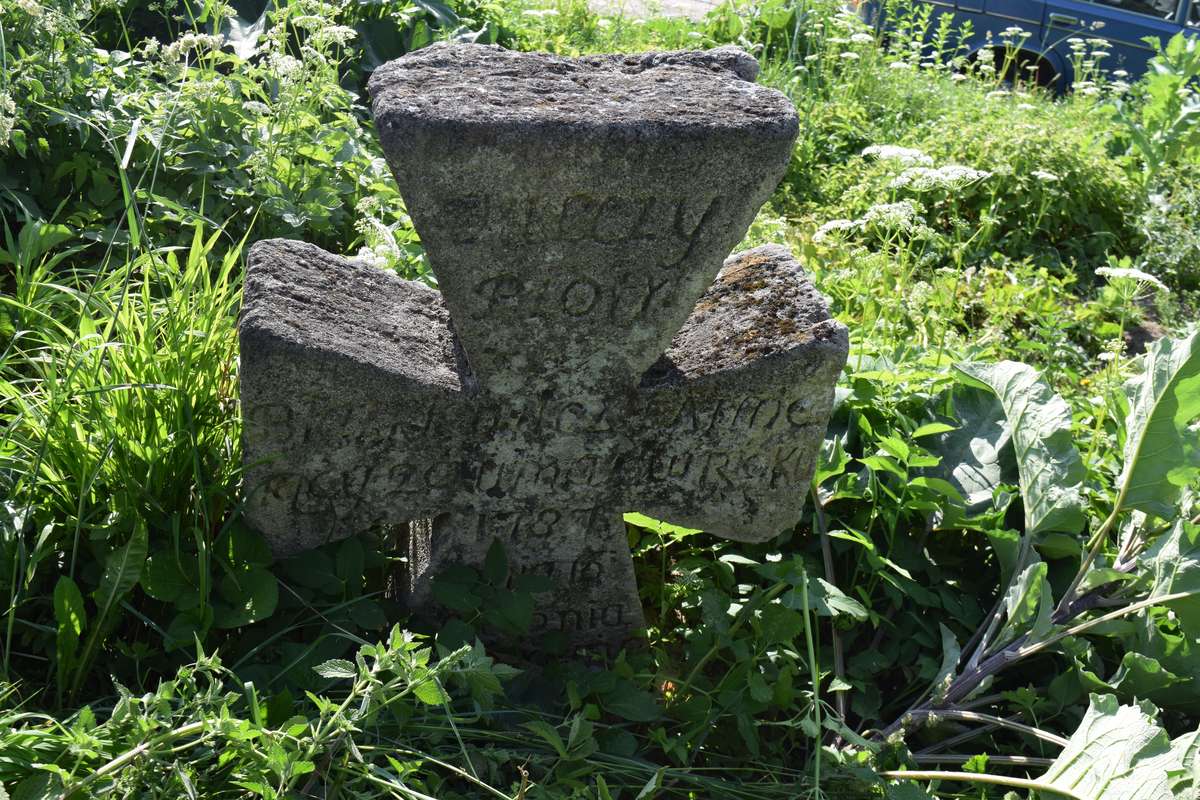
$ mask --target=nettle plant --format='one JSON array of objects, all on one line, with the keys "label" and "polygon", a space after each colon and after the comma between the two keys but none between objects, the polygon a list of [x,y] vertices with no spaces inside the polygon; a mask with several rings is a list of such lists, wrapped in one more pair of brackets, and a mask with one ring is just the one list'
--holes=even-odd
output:
[{"label": "nettle plant", "polygon": [[[490,709],[515,670],[494,663],[477,648],[463,647],[436,657],[431,643],[394,627],[378,644],[363,644],[347,659],[329,659],[313,669],[321,692],[294,703],[266,696],[256,684],[236,674],[217,657],[197,648],[195,662],[162,679],[154,689],[138,695],[119,685],[116,698],[100,720],[89,705],[62,722],[34,714],[7,715],[0,744],[5,754],[0,780],[13,787],[14,798],[85,798],[134,795],[147,798],[235,796],[273,800],[310,795],[322,789],[346,798],[386,795],[406,798],[508,796],[485,782],[490,764],[516,761],[517,753],[483,753],[462,768],[446,763],[464,747],[449,708],[452,702],[474,710],[475,716]],[[461,714],[460,724],[470,726],[468,715]],[[40,731],[30,723],[45,723]]]}]

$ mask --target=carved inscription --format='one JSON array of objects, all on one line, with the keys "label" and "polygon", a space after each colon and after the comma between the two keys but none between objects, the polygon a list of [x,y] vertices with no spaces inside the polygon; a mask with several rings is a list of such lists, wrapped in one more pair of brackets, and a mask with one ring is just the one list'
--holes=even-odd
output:
[{"label": "carved inscription", "polygon": [[[569,528],[584,530],[593,529],[609,510],[601,506],[578,509],[542,508],[526,511],[481,513],[475,516],[472,537],[476,543],[487,544],[497,537],[518,546],[534,548],[528,552],[537,553],[539,547],[543,546],[561,529]],[[555,567],[542,574],[556,574],[560,571]]]},{"label": "carved inscription", "polygon": [[[458,460],[426,460],[408,444],[436,434],[436,411],[430,407],[383,428],[360,428],[342,447],[362,455],[349,461],[326,456],[304,456],[304,448],[321,436],[330,442],[330,425],[319,417],[296,421],[287,407],[264,405],[255,409],[253,424],[271,424],[286,432],[296,453],[288,462],[303,466],[302,471],[270,476],[266,489],[294,513],[348,519],[374,507],[411,505],[415,499],[482,496],[501,504],[547,495],[618,498],[636,496],[638,487],[674,484],[700,491],[728,491],[743,483],[766,479],[772,489],[791,485],[807,464],[802,449],[782,447],[727,451],[718,445],[725,435],[738,432],[764,438],[806,430],[811,424],[811,400],[750,397],[734,400],[718,398],[710,402],[690,396],[670,408],[659,407],[649,418],[656,443],[638,447],[634,438],[607,452],[581,443],[566,459],[546,453],[499,461],[467,452]],[[587,441],[621,441],[622,418],[639,412],[606,402],[544,401],[508,411],[495,404],[477,418],[479,438],[555,434],[588,437]],[[534,542],[549,535],[564,513],[546,508],[531,514],[512,510],[489,519],[516,542]],[[595,525],[598,509],[589,509],[584,520],[576,510],[571,524]]]},{"label": "carved inscription", "polygon": [[[684,247],[668,264],[676,263],[699,232],[705,220],[716,214],[724,200],[711,196],[671,198],[654,195],[600,195],[579,193],[560,199],[549,197],[499,197],[481,194],[470,194],[445,197],[437,200],[433,217],[455,223],[448,233],[455,244],[471,244],[488,239],[500,239],[528,245],[556,242],[591,242],[607,244],[662,240],[673,240]],[[472,220],[471,226],[459,224],[464,220]]]},{"label": "carved inscription", "polygon": [[582,608],[567,607],[542,609],[534,612],[532,626],[533,632],[558,631],[569,634],[594,631],[606,628],[619,629],[626,625],[630,616],[625,603],[614,603],[601,606],[589,606]]},{"label": "carved inscription", "polygon": [[532,278],[525,279],[509,272],[483,278],[475,284],[473,291],[483,302],[475,305],[475,314],[479,319],[491,315],[497,308],[520,308],[528,318],[563,318],[593,322],[625,323],[646,317],[662,307],[672,283],[670,278],[645,274],[629,284],[607,285],[586,276],[557,276],[548,281]]},{"label": "carved inscription", "polygon": [[811,421],[813,399],[806,397],[793,399],[755,396],[732,398],[721,396],[711,398],[668,391],[657,392],[648,400],[639,400],[637,405],[626,405],[619,399],[592,398],[586,401],[550,399],[534,399],[515,410],[481,409],[479,431],[494,438],[516,431],[533,431],[583,435],[609,435],[627,427],[631,417],[641,420],[666,437],[697,434],[714,435],[737,432],[748,432],[770,435],[801,429]]},{"label": "carved inscription", "polygon": [[[267,482],[267,490],[286,500],[289,510],[301,514],[324,514],[345,521],[365,508],[410,503],[432,492],[441,498],[483,496],[501,505],[510,500],[518,504],[547,494],[599,498],[637,497],[640,488],[674,485],[681,491],[710,492],[734,490],[749,481],[767,481],[773,490],[794,484],[812,459],[802,447],[778,446],[764,452],[747,453],[697,447],[689,451],[665,452],[656,450],[621,452],[605,458],[587,455],[561,461],[548,459],[498,465],[491,461],[429,464],[358,464],[349,469],[319,469],[303,475],[274,474]],[[509,541],[524,546],[548,540],[558,525],[593,527],[603,519],[603,507],[565,512],[554,508],[499,512],[480,517],[475,538],[485,540],[500,532]]]}]

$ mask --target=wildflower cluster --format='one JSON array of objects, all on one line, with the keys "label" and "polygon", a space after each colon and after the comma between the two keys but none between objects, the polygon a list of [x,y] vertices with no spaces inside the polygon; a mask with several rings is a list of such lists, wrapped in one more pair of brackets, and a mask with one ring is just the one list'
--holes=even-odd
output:
[{"label": "wildflower cluster", "polygon": [[895,189],[906,189],[916,192],[922,192],[934,190],[959,190],[990,177],[992,173],[956,164],[951,164],[939,168],[919,167],[910,167],[892,180],[888,187]]},{"label": "wildflower cluster", "polygon": [[0,147],[6,146],[10,140],[12,132],[15,126],[16,105],[10,95],[4,92],[0,92]]},{"label": "wildflower cluster", "polygon": [[[1073,37],[1067,40],[1071,51],[1072,68],[1075,78],[1073,85],[1074,90],[1079,96],[1092,97],[1101,95],[1107,82],[1100,63],[1111,55],[1111,43],[1104,39]],[[1129,85],[1122,81],[1117,88],[1119,93],[1126,91]]]},{"label": "wildflower cluster", "polygon": [[1096,275],[1107,279],[1111,282],[1130,281],[1136,285],[1135,293],[1140,293],[1145,289],[1151,289],[1165,292],[1169,291],[1168,287],[1157,277],[1140,269],[1128,267],[1119,267],[1105,266],[1095,269]]},{"label": "wildflower cluster", "polygon": [[190,32],[182,35],[161,50],[161,58],[167,62],[176,62],[191,52],[202,53],[220,50],[225,42],[224,37],[218,34],[205,34]]},{"label": "wildflower cluster", "polygon": [[[19,10],[30,17],[35,18],[40,18],[43,14],[44,9],[41,3],[36,0],[11,0],[12,5]],[[3,6],[0,6],[0,10],[3,10]]]},{"label": "wildflower cluster", "polygon": [[841,239],[854,232],[872,232],[887,238],[899,233],[911,237],[931,235],[932,231],[926,224],[922,206],[914,200],[905,199],[893,202],[879,203],[870,206],[857,220],[840,219],[832,220],[820,226],[813,236],[812,241],[818,244],[828,244]]},{"label": "wildflower cluster", "polygon": [[876,204],[868,208],[860,220],[861,225],[868,228],[872,227],[887,232],[913,233],[923,229],[926,220],[921,213],[923,209],[921,205],[909,199],[893,202]]},{"label": "wildflower cluster", "polygon": [[864,149],[861,154],[864,158],[873,158],[880,161],[894,161],[905,167],[914,166],[928,167],[933,165],[933,158],[918,150],[894,145],[871,145]]},{"label": "wildflower cluster", "polygon": [[827,222],[820,226],[812,237],[812,242],[820,244],[827,243],[841,234],[854,231],[860,228],[862,224],[860,220],[836,219]]}]

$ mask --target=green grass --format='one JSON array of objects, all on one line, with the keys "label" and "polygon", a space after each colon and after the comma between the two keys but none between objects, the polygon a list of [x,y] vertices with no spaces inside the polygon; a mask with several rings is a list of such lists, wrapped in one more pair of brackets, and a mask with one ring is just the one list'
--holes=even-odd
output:
[{"label": "green grass", "polygon": [[[1078,54],[1084,89],[1059,99],[968,61],[918,6],[892,9],[904,24],[885,46],[832,2],[724,4],[703,21],[600,18],[579,1],[372,5],[310,1],[264,6],[33,3],[0,8],[0,782],[10,796],[676,798],[923,797],[926,784],[896,780],[895,770],[973,770],[999,784],[941,780],[938,797],[1001,797],[1004,781],[1037,780],[1098,693],[1156,703],[1166,737],[1200,725],[1200,619],[1192,595],[1200,589],[1195,431],[1198,361],[1188,348],[1200,290],[1198,130],[1186,112],[1196,48],[1173,43],[1154,77],[1127,87]],[[294,236],[430,281],[422,248],[380,154],[365,105],[364,76],[381,61],[449,34],[566,54],[742,44],[761,58],[761,80],[795,100],[802,126],[787,177],[748,233],[746,244],[781,241],[797,253],[852,334],[852,351],[804,520],[763,546],[725,542],[636,516],[627,525],[649,626],[647,642],[616,655],[531,654],[518,638],[477,646],[525,604],[504,575],[480,575],[460,618],[409,635],[393,589],[402,554],[393,531],[370,531],[281,563],[242,521],[236,323],[246,245],[264,236]],[[1151,333],[1176,343],[1153,350],[1158,382],[1145,380],[1137,353]],[[899,732],[906,710],[927,721],[931,709],[943,718]],[[967,711],[1020,723],[980,724]],[[1046,521],[1047,497],[1068,510]]]}]

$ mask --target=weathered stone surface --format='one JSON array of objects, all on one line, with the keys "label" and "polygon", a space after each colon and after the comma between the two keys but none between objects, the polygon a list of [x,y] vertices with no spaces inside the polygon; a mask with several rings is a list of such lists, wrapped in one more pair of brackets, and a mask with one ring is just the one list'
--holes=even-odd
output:
[{"label": "weathered stone surface", "polygon": [[570,59],[505,51],[495,47],[443,45],[427,48],[383,66],[369,82],[382,146],[430,259],[457,330],[481,386],[504,394],[533,393],[541,383],[632,383],[662,353],[782,175],[798,125],[794,107],[783,94],[742,80],[727,64],[748,75],[753,59],[739,51]]},{"label": "weathered stone surface", "polygon": [[514,570],[548,574],[557,588],[538,599],[535,630],[562,629],[577,643],[619,641],[643,622],[620,513],[635,510],[744,541],[767,539],[798,519],[847,346],[846,334],[784,248],[759,248],[722,261],[784,172],[796,128],[795,111],[781,94],[753,85],[754,60],[737,50],[571,60],[468,45],[440,45],[380,68],[371,83],[381,140],[443,293],[296,242],[263,241],[252,248],[242,325],[242,382],[249,516],[280,553],[291,553],[377,525],[433,517],[432,536],[417,543],[413,603],[427,602],[430,577],[449,563],[481,564],[494,539],[503,542]]}]

